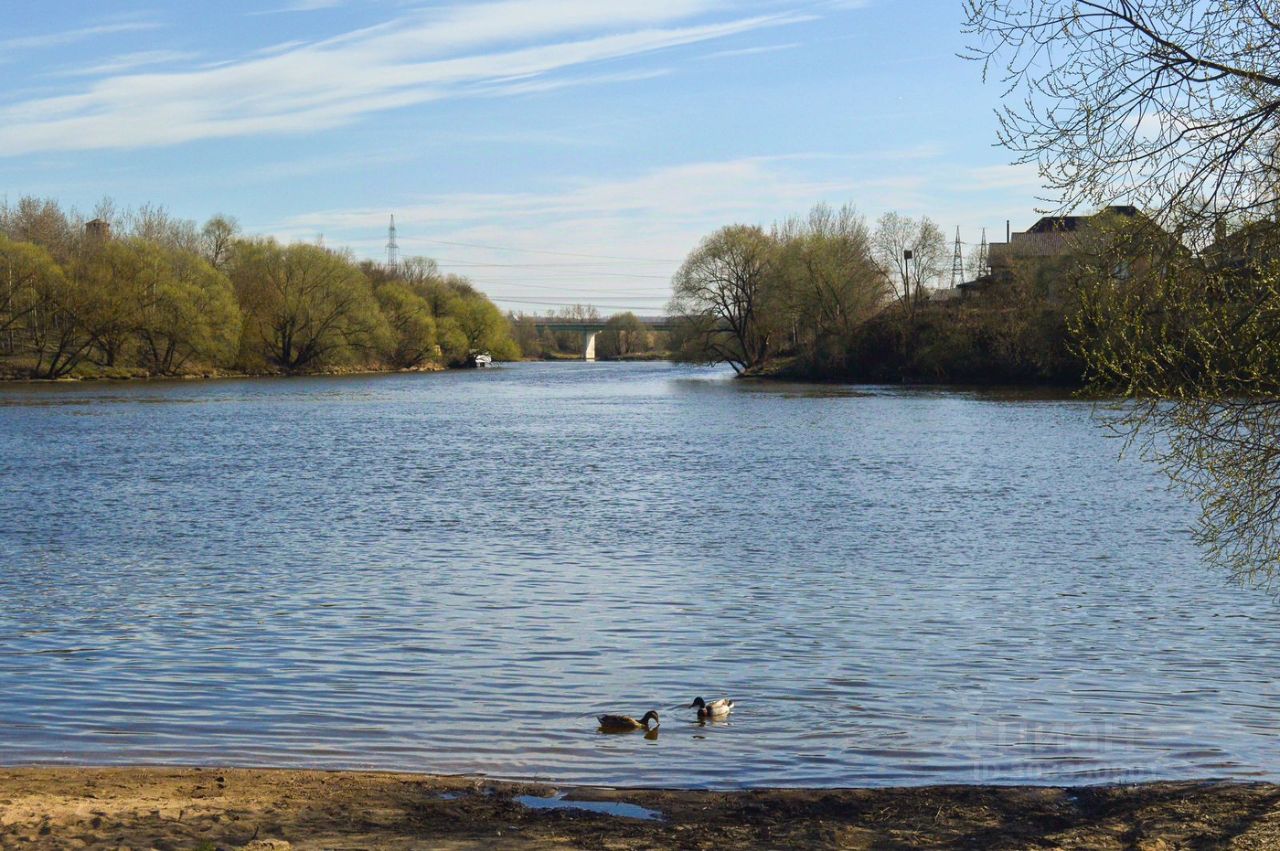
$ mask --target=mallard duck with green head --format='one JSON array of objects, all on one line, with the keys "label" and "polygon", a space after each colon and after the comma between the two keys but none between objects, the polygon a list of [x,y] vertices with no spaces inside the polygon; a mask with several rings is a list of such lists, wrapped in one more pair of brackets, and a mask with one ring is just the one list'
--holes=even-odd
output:
[{"label": "mallard duck with green head", "polygon": [[720,720],[728,717],[734,706],[734,701],[727,698],[716,699],[709,702],[698,696],[689,706],[697,709],[698,720]]}]

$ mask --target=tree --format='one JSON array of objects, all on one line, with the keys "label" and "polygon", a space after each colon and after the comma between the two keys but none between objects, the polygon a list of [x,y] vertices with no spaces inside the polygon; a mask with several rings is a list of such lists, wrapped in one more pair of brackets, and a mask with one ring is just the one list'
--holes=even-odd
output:
[{"label": "tree", "polygon": [[544,356],[548,355],[557,354],[562,351],[561,342],[558,335],[548,326],[544,326],[543,330],[539,336],[539,347]]},{"label": "tree", "polygon": [[[1280,315],[1280,269],[1275,252],[1260,252],[1243,270],[1215,260],[1233,227],[1240,232],[1263,224],[1278,207],[1277,117],[1280,113],[1280,10],[1272,0],[1212,3],[1189,0],[968,0],[967,21],[972,56],[999,75],[1012,96],[1001,117],[1001,141],[1025,162],[1035,163],[1063,208],[1123,200],[1146,207],[1178,237],[1173,240],[1118,238],[1083,271],[1082,311],[1073,324],[1092,389],[1121,393],[1131,400],[1123,415],[1110,421],[1201,502],[1200,535],[1212,558],[1241,577],[1270,581],[1280,563]],[[1181,248],[1184,241],[1203,246],[1211,240],[1216,244],[1197,259]]]},{"label": "tree", "polygon": [[271,240],[237,243],[231,276],[245,314],[241,351],[243,356],[264,361],[290,373],[346,362],[358,354],[369,352],[385,339],[386,327],[367,279],[345,258],[317,246],[300,244],[284,247]]},{"label": "tree", "polygon": [[1280,7],[1272,0],[1225,2],[1184,0],[966,0],[966,32],[970,38],[969,56],[982,62],[985,74],[997,76],[1006,89],[1001,117],[1000,141],[1024,162],[1035,164],[1064,209],[1089,205],[1103,206],[1120,201],[1206,225],[1226,213],[1270,214],[1276,207],[1277,168],[1276,117],[1280,110]]},{"label": "tree", "polygon": [[647,350],[651,347],[651,335],[647,326],[632,312],[625,312],[613,316],[606,322],[604,331],[600,333],[597,339],[597,356],[605,358],[623,357]]},{"label": "tree", "polygon": [[923,299],[921,295],[926,285],[936,283],[942,274],[947,253],[946,238],[940,228],[927,217],[915,220],[893,212],[887,212],[879,219],[871,242],[875,256],[884,270],[898,298],[911,309]]},{"label": "tree", "polygon": [[735,225],[721,229],[705,239],[687,258],[673,280],[674,296],[669,309],[683,320],[683,357],[696,361],[729,363],[737,373],[764,368],[769,360],[777,334],[776,317],[769,302],[776,293],[777,245],[760,227]]},{"label": "tree", "polygon": [[47,252],[34,244],[15,242],[0,235],[0,352],[13,355],[17,348],[18,335],[29,328],[31,322],[36,321],[41,303],[41,293],[47,291],[49,280],[61,276],[61,272]]},{"label": "tree", "polygon": [[855,337],[864,322],[874,315],[891,293],[887,277],[875,261],[866,223],[852,206],[844,206],[838,210],[819,204],[803,219],[793,219],[775,228],[775,238],[781,246],[781,278],[784,289],[783,301],[791,329],[793,351],[808,369],[828,373],[843,371]]},{"label": "tree", "polygon": [[111,240],[106,242],[87,246],[72,269],[72,278],[84,297],[83,310],[78,314],[82,325],[92,338],[94,353],[91,359],[100,366],[115,367],[131,342],[143,312],[154,300],[167,272],[165,259],[160,249],[152,243],[141,240]]},{"label": "tree", "polygon": [[391,364],[400,369],[412,369],[420,366],[433,358],[437,348],[435,319],[427,302],[406,285],[399,282],[389,282],[377,287],[376,294],[379,304],[390,330],[386,355]]},{"label": "tree", "polygon": [[542,342],[538,332],[535,317],[522,314],[509,313],[507,318],[512,330],[513,339],[520,349],[522,358],[536,358],[542,355]]},{"label": "tree", "polygon": [[44,248],[58,263],[65,263],[73,257],[78,246],[83,225],[79,217],[67,215],[54,200],[23,196],[15,206],[0,204],[0,232],[16,242],[29,242]]},{"label": "tree", "polygon": [[32,370],[33,377],[54,379],[66,376],[82,363],[93,344],[94,338],[88,329],[94,309],[92,297],[81,287],[67,279],[60,268],[52,264],[33,280],[33,295],[37,305],[27,324],[26,339],[35,360]]},{"label": "tree", "polygon": [[494,304],[482,295],[476,294],[460,300],[451,315],[464,339],[467,356],[489,351],[496,358],[502,360],[512,360],[514,344],[510,336],[510,327],[506,318]]},{"label": "tree", "polygon": [[201,251],[207,263],[218,271],[224,271],[231,258],[234,244],[239,234],[239,225],[236,218],[220,214],[212,217],[202,227],[200,235]]},{"label": "tree", "polygon": [[161,266],[152,284],[152,289],[139,311],[136,329],[141,362],[154,374],[175,375],[191,362],[200,362],[212,366],[226,366],[234,359],[241,331],[241,315],[231,283],[228,278],[190,250],[169,249],[160,260]]}]

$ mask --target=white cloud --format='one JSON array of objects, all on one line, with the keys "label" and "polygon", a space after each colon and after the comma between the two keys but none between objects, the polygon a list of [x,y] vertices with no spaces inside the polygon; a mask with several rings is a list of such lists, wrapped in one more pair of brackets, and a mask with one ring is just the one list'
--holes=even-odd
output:
[{"label": "white cloud", "polygon": [[64,46],[112,34],[143,31],[158,29],[160,24],[148,21],[126,21],[72,29],[57,32],[7,38],[0,41],[0,51],[9,52],[24,50],[33,50]]},{"label": "white cloud", "polygon": [[789,50],[802,46],[799,42],[776,44],[711,52],[702,58],[706,59],[717,59],[741,57]]},{"label": "white cloud", "polygon": [[175,63],[192,59],[196,54],[188,52],[165,50],[155,50],[151,51],[142,51],[120,55],[94,65],[57,72],[54,76],[68,77],[73,76],[99,76],[114,74],[154,65]]},{"label": "white cloud", "polygon": [[955,189],[962,191],[984,191],[1013,189],[1026,191],[1032,194],[1042,191],[1043,185],[1037,166],[1033,163],[1018,163],[1020,164],[997,165],[967,169],[955,183]]},{"label": "white cloud", "polygon": [[[295,217],[267,230],[281,239],[311,241],[322,232],[329,243],[347,245],[364,257],[380,257],[389,214],[395,212],[402,253],[440,257],[442,269],[467,275],[504,307],[536,312],[547,308],[537,301],[596,301],[603,309],[629,307],[659,311],[669,296],[669,280],[683,258],[705,234],[732,222],[767,224],[824,200],[841,204],[867,185],[852,179],[818,179],[808,176],[813,164],[802,157],[777,157],[686,164],[619,179],[573,182],[555,191],[519,193],[454,193],[422,198],[415,205],[392,210],[368,208],[324,211]],[[595,257],[561,257],[554,252]],[[603,259],[620,256],[634,259],[621,261]]]},{"label": "white cloud", "polygon": [[502,0],[491,3],[419,11],[393,22],[307,45],[287,46],[273,54],[184,72],[107,76],[80,93],[18,102],[0,111],[0,155],[17,155],[39,151],[132,148],[177,144],[191,140],[324,130],[349,123],[364,115],[440,99],[486,93],[516,78],[532,80],[606,62],[804,20],[804,16],[786,13],[693,22],[717,10],[719,0]]}]

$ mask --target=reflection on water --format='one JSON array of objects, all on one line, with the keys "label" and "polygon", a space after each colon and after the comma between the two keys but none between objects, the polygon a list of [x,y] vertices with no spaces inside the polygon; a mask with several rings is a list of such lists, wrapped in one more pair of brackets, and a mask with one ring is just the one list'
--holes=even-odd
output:
[{"label": "reflection on water", "polygon": [[[88,386],[22,386],[0,389],[0,758],[4,762],[222,763],[389,768],[626,785],[864,785],[959,782],[1079,783],[1164,777],[1280,777],[1277,613],[1272,599],[1231,587],[1203,567],[1185,529],[1193,518],[1155,471],[1126,459],[1091,421],[1090,405],[1049,395],[799,387],[731,381],[721,372],[663,365],[550,364],[438,375]],[[733,694],[733,724],[699,726],[691,709],[664,711],[661,737],[596,735],[598,713],[681,705],[696,693]]]},{"label": "reflection on water", "polygon": [[624,802],[566,800],[565,793],[559,793],[553,796],[544,798],[530,795],[516,796],[515,800],[522,805],[531,809],[577,810],[603,814],[617,817],[644,820],[661,820],[663,816],[660,812]]}]

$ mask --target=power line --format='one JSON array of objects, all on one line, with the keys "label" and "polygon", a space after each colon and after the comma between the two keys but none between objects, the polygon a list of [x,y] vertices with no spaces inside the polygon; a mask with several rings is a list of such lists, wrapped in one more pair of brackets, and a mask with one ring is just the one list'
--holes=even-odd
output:
[{"label": "power line", "polygon": [[[513,264],[479,263],[437,259],[437,263],[442,267],[463,268],[508,268],[515,269],[530,268],[529,264]],[[598,277],[617,277],[656,280],[670,280],[670,276],[662,275],[650,275],[644,274],[596,271],[583,269],[575,274],[588,275]],[[561,273],[566,275],[575,273],[571,271]],[[543,267],[533,266],[533,268],[545,268]]]},{"label": "power line", "polygon": [[581,269],[616,268],[619,261],[581,262],[538,262],[522,263],[516,262],[504,263],[473,260],[462,260],[450,258],[434,257],[430,259],[438,263],[447,263],[453,265],[506,267],[518,268]]},{"label": "power line", "polygon": [[528,305],[563,307],[571,307],[579,305],[600,306],[615,310],[654,310],[660,308],[653,304],[642,306],[627,304],[606,303],[606,301],[597,299],[587,299],[576,301],[561,301],[515,298],[506,298],[499,296],[489,296],[493,301],[498,302]]},{"label": "power line", "polygon": [[420,241],[433,244],[521,253],[541,254],[545,255],[634,262],[671,264],[684,262],[682,260],[640,258],[619,256],[585,254],[522,248],[516,248],[482,244],[426,239]]},{"label": "power line", "polygon": [[[639,295],[663,293],[669,295],[672,291],[670,287],[636,287],[619,290],[609,289],[574,287],[567,284],[584,282],[567,282],[560,278],[541,279],[507,279],[483,278],[467,278],[471,283],[489,286],[506,286],[563,293],[581,292],[606,295],[624,295],[635,294]],[[531,281],[543,282],[537,284]]]}]

